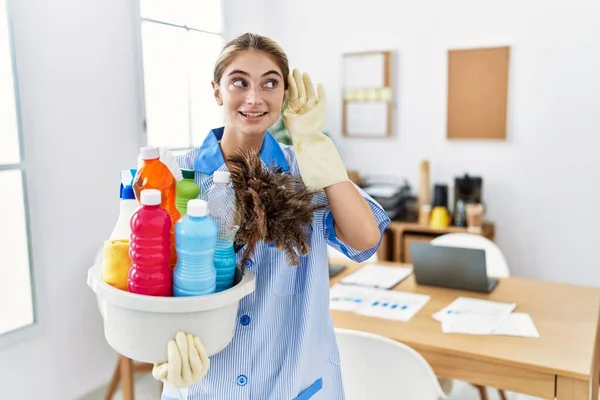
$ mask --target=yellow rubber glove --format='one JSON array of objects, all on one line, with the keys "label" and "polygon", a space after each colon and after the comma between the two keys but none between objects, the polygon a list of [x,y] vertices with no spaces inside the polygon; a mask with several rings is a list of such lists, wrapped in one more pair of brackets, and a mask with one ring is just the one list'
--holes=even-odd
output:
[{"label": "yellow rubber glove", "polygon": [[331,139],[321,132],[325,120],[326,108],[326,98],[323,86],[319,83],[316,94],[312,81],[307,73],[302,74],[295,68],[288,77],[289,87],[289,103],[284,113],[284,121],[292,140],[302,179],[307,187],[315,190],[319,190],[340,182],[349,181],[347,172],[336,148]]},{"label": "yellow rubber glove", "polygon": [[208,371],[210,366],[210,362],[203,344],[199,337],[181,332],[177,332],[175,340],[168,341],[168,362],[154,365],[152,373],[155,379],[160,380],[174,388],[183,388],[188,387],[196,383],[205,376]]}]

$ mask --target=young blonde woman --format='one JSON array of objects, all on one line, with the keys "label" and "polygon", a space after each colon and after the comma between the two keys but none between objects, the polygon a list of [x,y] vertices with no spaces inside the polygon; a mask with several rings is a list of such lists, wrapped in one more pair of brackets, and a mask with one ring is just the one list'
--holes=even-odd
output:
[{"label": "young blonde woman", "polygon": [[[287,264],[285,253],[262,242],[257,245],[251,260],[245,266],[256,275],[256,290],[241,301],[234,338],[227,348],[207,359],[201,339],[181,332],[168,345],[168,362],[154,366],[153,376],[165,382],[162,400],[239,399],[271,400],[344,399],[337,346],[329,310],[328,243],[355,261],[364,261],[376,252],[389,219],[381,207],[349,180],[344,166],[332,141],[321,132],[326,114],[325,92],[320,84],[316,90],[308,74],[289,70],[287,56],[277,43],[263,36],[246,33],[226,44],[215,64],[213,85],[215,101],[225,109],[226,126],[211,130],[201,147],[179,157],[180,168],[195,169],[195,179],[204,191],[211,186],[213,172],[228,169],[225,160],[239,148],[257,149],[265,166],[280,168],[284,173],[300,175],[306,186],[319,190],[314,201],[327,206],[314,214],[310,238],[310,251],[298,267]],[[289,102],[284,114],[284,121],[294,144],[289,146],[278,143],[266,130],[278,120],[288,93]]]}]

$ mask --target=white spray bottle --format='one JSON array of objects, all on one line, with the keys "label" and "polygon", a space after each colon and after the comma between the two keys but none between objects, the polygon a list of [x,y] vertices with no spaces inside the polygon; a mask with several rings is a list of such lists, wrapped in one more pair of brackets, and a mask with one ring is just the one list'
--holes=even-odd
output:
[{"label": "white spray bottle", "polygon": [[132,186],[134,178],[138,170],[134,169],[129,169],[121,172],[120,200],[120,210],[117,222],[110,236],[109,240],[129,240],[131,233],[130,223],[131,217],[136,209],[140,206],[135,197],[134,191]]}]

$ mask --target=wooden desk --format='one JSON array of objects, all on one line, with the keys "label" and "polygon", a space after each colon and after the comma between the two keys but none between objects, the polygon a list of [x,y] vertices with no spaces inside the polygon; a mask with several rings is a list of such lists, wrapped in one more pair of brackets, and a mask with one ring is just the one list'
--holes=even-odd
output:
[{"label": "wooden desk", "polygon": [[[598,384],[600,361],[598,348],[600,312],[600,288],[595,288],[513,278],[501,279],[495,290],[490,294],[484,294],[417,285],[414,280],[414,276],[410,276],[393,289],[430,295],[432,299],[408,323],[363,316],[348,312],[332,310],[331,314],[336,327],[351,329],[374,333],[400,341],[419,351],[431,365],[439,377],[461,380],[484,386],[493,387],[550,399],[567,400],[598,399]],[[518,304],[515,312],[525,312],[530,314],[540,334],[540,338],[451,334],[442,333],[440,324],[432,318],[432,314],[440,310],[460,295]],[[360,267],[353,264],[342,273],[331,279],[330,283],[335,284],[344,276]]]}]

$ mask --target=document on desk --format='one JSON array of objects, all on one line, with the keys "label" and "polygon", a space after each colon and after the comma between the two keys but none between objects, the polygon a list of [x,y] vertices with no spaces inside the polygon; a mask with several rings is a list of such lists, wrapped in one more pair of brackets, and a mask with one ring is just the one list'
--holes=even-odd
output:
[{"label": "document on desk", "polygon": [[362,304],[367,302],[371,298],[377,296],[377,289],[357,286],[350,286],[339,284],[335,284],[330,290],[330,309],[334,310],[349,311],[354,311]]},{"label": "document on desk", "polygon": [[442,332],[447,333],[488,334],[492,334],[500,324],[516,307],[516,303],[503,303],[473,298],[459,297],[446,307],[433,315],[433,318],[442,323]]},{"label": "document on desk", "polygon": [[405,292],[384,290],[378,290],[377,295],[370,298],[368,302],[364,303],[355,310],[357,314],[381,318],[402,321],[409,321],[419,310],[425,306],[430,299],[430,296],[426,295]]},{"label": "document on desk", "polygon": [[534,338],[539,338],[540,335],[530,315],[526,313],[515,313],[510,314],[504,318],[498,326],[493,330],[492,334],[495,335],[518,336]]},{"label": "document on desk", "polygon": [[330,290],[330,310],[351,311],[361,315],[401,321],[408,321],[430,300],[430,296],[411,293],[348,285],[336,284]]},{"label": "document on desk", "polygon": [[412,274],[412,269],[407,267],[401,267],[376,264],[367,264],[356,271],[343,278],[341,281],[342,284],[364,286],[385,289],[390,289]]}]

